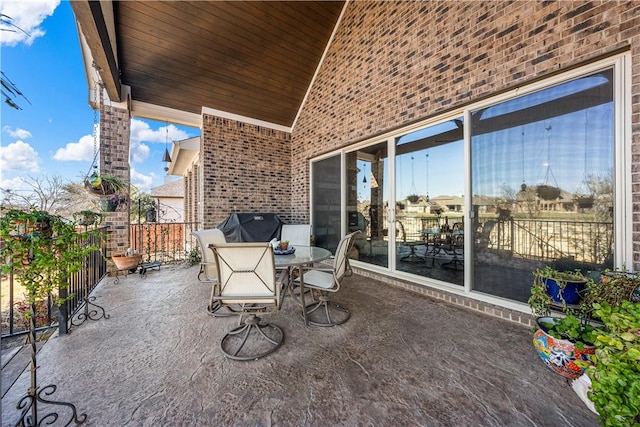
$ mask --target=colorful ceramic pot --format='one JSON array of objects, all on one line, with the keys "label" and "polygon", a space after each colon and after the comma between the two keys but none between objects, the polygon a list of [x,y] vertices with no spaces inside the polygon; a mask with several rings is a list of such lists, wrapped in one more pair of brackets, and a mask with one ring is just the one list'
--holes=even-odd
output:
[{"label": "colorful ceramic pot", "polygon": [[539,321],[552,323],[555,319],[551,317],[541,317],[537,319],[538,329],[534,335],[533,339],[533,343],[540,357],[546,365],[555,372],[567,378],[574,380],[583,374],[585,370],[577,365],[575,361],[582,361],[590,363],[589,356],[595,354],[595,347],[587,345],[582,349],[577,348],[573,342],[565,339],[557,339],[546,333]]}]

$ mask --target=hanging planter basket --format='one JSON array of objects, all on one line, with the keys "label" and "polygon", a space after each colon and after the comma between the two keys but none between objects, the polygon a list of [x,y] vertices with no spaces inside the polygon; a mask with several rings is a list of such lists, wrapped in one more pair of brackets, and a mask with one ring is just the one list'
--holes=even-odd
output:
[{"label": "hanging planter basket", "polygon": [[539,185],[537,188],[537,193],[540,198],[546,200],[555,200],[559,198],[561,194],[561,190],[557,187],[546,185]]},{"label": "hanging planter basket", "polygon": [[407,199],[412,203],[417,203],[419,199],[419,196],[414,194],[412,195],[407,196]]},{"label": "hanging planter basket", "polygon": [[103,215],[99,213],[91,211],[79,211],[81,212],[74,213],[73,216],[76,221],[78,225],[88,226],[95,225],[99,225],[103,219]]},{"label": "hanging planter basket", "polygon": [[100,202],[101,210],[105,212],[115,212],[117,209],[119,205],[119,201],[109,200],[101,200]]},{"label": "hanging planter basket", "polygon": [[576,194],[573,199],[576,204],[577,204],[579,208],[589,208],[593,207],[594,201],[594,195]]},{"label": "hanging planter basket", "polygon": [[86,190],[94,194],[102,196],[105,195],[111,195],[122,192],[126,189],[126,185],[122,179],[113,175],[99,175],[96,171],[92,175],[86,178],[84,184]]}]

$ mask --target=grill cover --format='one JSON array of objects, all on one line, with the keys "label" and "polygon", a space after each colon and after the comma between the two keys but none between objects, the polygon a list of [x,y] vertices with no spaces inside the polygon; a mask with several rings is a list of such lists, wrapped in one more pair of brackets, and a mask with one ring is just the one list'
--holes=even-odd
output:
[{"label": "grill cover", "polygon": [[224,234],[227,242],[268,242],[275,238],[279,238],[282,222],[276,213],[234,213],[217,226]]}]

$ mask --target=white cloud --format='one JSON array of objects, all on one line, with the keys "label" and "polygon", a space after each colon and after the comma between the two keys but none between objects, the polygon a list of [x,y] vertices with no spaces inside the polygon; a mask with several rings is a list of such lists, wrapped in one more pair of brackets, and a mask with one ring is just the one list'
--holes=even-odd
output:
[{"label": "white cloud", "polygon": [[150,189],[156,176],[153,172],[148,175],[145,175],[136,171],[133,167],[132,169],[131,167],[130,176],[131,183],[139,189],[143,191],[148,192]]},{"label": "white cloud", "polygon": [[0,188],[2,189],[15,191],[13,190],[20,190],[27,189],[24,178],[18,176],[8,179],[4,179],[0,174]]},{"label": "white cloud", "polygon": [[47,17],[53,15],[55,9],[60,4],[60,0],[3,0],[0,4],[0,14],[2,14],[0,27],[4,30],[1,32],[0,45],[5,46],[14,46],[21,42],[30,45],[37,38],[42,36],[46,33],[40,26]]},{"label": "white cloud", "polygon": [[148,157],[150,153],[150,147],[142,142],[136,141],[131,141],[130,149],[131,163],[141,163],[145,161]]},{"label": "white cloud", "polygon": [[19,140],[4,147],[0,147],[0,170],[17,170],[29,172],[38,172],[39,168],[38,164],[40,160],[38,154],[31,145]]},{"label": "white cloud", "polygon": [[131,142],[163,143],[168,142],[168,146],[170,146],[171,142],[186,139],[190,136],[184,131],[179,129],[171,123],[167,126],[162,126],[155,130],[151,129],[148,123],[138,119],[131,119],[130,136]]},{"label": "white cloud", "polygon": [[95,155],[93,143],[94,141],[92,135],[86,135],[81,137],[79,141],[67,143],[65,147],[57,149],[53,156],[53,159],[61,161],[93,161]]},{"label": "white cloud", "polygon": [[10,137],[17,139],[22,139],[20,140],[26,139],[32,136],[32,134],[28,131],[20,128],[12,129],[10,126],[6,125],[3,127],[3,131],[7,133]]}]

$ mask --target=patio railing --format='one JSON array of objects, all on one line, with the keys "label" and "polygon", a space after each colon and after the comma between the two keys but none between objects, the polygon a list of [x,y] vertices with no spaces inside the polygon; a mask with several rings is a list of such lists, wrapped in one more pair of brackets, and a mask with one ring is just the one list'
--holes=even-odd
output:
[{"label": "patio railing", "polygon": [[[487,217],[481,218],[477,222],[479,230],[486,221],[493,221],[495,225],[486,238],[487,244],[485,248],[505,256],[544,261],[551,261],[559,259],[571,259],[580,263],[596,265],[603,265],[611,261],[613,253],[613,222],[605,222],[545,219],[530,219]],[[410,215],[397,215],[397,223],[399,243],[419,240],[423,238],[421,231],[425,229],[440,226],[444,223],[446,217]],[[451,216],[447,219],[449,227],[463,218]],[[482,231],[478,230],[475,237],[477,239]]]},{"label": "patio railing", "polygon": [[[102,255],[106,249],[108,227],[100,227],[98,235],[91,235],[87,244],[95,244],[102,249],[93,252],[86,258],[82,269],[71,275],[68,288],[59,290],[57,295],[51,295],[44,300],[36,301],[36,331],[43,331],[57,324],[60,334],[66,334],[72,325],[71,320],[76,313],[81,309],[92,291],[106,273],[106,260]],[[20,285],[19,272],[11,270],[8,274],[0,275],[0,283],[2,290],[0,327],[2,338],[23,335],[29,332],[28,318],[26,314],[30,308],[27,303],[24,288]],[[71,296],[64,304],[58,307],[55,303],[56,296],[64,298]]]},{"label": "patio railing", "polygon": [[150,262],[159,261],[163,263],[173,263],[188,260],[193,251],[196,250],[197,246],[195,239],[190,232],[198,230],[198,222],[177,222],[175,223],[154,223],[134,224],[130,225],[130,247],[134,250],[143,255],[143,262]]}]

